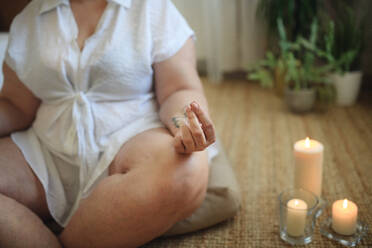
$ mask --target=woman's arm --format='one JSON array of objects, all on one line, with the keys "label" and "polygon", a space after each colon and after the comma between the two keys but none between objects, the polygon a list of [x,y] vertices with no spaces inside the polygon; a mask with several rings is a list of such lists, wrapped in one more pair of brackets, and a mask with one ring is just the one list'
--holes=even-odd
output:
[{"label": "woman's arm", "polygon": [[38,108],[40,104],[40,100],[34,96],[30,90],[20,81],[15,72],[4,63],[3,68],[4,76],[4,80],[3,87],[0,93],[0,137],[7,136],[12,132],[28,128],[32,123],[35,117]]},{"label": "woman's arm", "polygon": [[209,116],[207,103],[200,80],[197,73],[194,43],[192,39],[189,39],[177,54],[164,61],[154,64],[155,76],[156,95],[160,106],[160,119],[175,137],[175,146],[177,151],[184,153],[189,153],[203,150],[215,141],[215,133],[213,124]]}]

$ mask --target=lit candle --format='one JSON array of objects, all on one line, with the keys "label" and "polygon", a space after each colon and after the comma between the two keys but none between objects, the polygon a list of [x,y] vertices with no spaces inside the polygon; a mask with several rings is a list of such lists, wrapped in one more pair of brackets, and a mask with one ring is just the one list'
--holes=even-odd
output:
[{"label": "lit candle", "polygon": [[298,199],[293,199],[289,201],[288,200],[287,207],[287,233],[292,236],[298,237],[304,235],[304,233],[306,221],[307,205],[305,201]]},{"label": "lit candle", "polygon": [[308,137],[304,140],[297,141],[294,145],[295,169],[295,187],[304,189],[312,192],[320,197],[321,193],[322,183],[323,157],[323,152],[324,148],[322,144],[316,140],[310,139]]},{"label": "lit candle", "polygon": [[332,227],[334,231],[340,234],[345,235],[351,235],[355,233],[356,229],[357,217],[358,213],[358,209],[357,205],[353,202],[346,199],[342,200],[339,200],[334,202],[332,206]]}]

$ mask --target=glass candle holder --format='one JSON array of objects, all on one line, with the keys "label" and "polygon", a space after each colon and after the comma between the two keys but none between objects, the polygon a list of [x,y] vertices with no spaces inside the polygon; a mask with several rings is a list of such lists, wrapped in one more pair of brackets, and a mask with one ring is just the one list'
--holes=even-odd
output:
[{"label": "glass candle holder", "polygon": [[332,225],[332,218],[330,217],[328,218],[320,224],[320,233],[324,236],[332,240],[334,240],[345,246],[349,247],[353,247],[357,245],[368,234],[368,225],[358,220],[356,224],[356,230],[354,234],[350,235],[343,235],[338,233],[333,230]]},{"label": "glass candle holder", "polygon": [[315,194],[309,191],[302,189],[290,189],[283,192],[279,195],[280,221],[280,235],[281,239],[290,244],[295,245],[302,245],[307,244],[311,242],[313,238],[315,223],[318,214],[319,198]]}]

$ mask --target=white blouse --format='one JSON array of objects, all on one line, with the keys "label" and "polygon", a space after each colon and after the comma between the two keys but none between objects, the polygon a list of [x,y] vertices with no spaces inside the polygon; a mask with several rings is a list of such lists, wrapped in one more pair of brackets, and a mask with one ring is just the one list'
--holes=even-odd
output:
[{"label": "white blouse", "polygon": [[184,19],[169,0],[109,0],[105,10],[93,35],[87,39],[81,52],[77,43],[78,29],[68,0],[33,0],[14,20],[11,26],[9,41],[5,61],[16,73],[22,82],[42,101],[33,124],[29,130],[13,133],[11,136],[40,180],[46,192],[48,207],[53,217],[60,225],[65,226],[79,205],[80,198],[87,196],[99,179],[107,175],[107,168],[122,145],[129,139],[139,133],[152,128],[165,126],[159,120],[158,109],[153,90],[153,64],[169,58],[179,50],[193,33]]}]

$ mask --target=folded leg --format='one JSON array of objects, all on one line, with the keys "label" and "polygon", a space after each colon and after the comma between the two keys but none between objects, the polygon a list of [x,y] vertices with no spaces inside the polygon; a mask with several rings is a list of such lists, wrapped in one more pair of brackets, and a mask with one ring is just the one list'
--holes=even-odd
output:
[{"label": "folded leg", "polygon": [[47,220],[50,216],[45,197],[45,193],[40,182],[27,163],[21,152],[11,139],[9,137],[0,139],[0,247],[8,248],[27,247],[35,247],[39,248],[43,247],[54,248],[61,247],[57,238],[43,223],[42,219]]},{"label": "folded leg", "polygon": [[206,152],[197,152],[190,155],[183,155],[176,152],[173,145],[174,139],[165,128],[159,128],[144,132],[134,137],[123,146],[110,167],[110,176],[101,181],[90,195],[82,201],[77,211],[59,238],[66,248],[103,247],[107,248],[114,247],[137,247],[161,235],[178,221],[187,217],[200,205],[204,198],[208,179],[208,165]]}]

